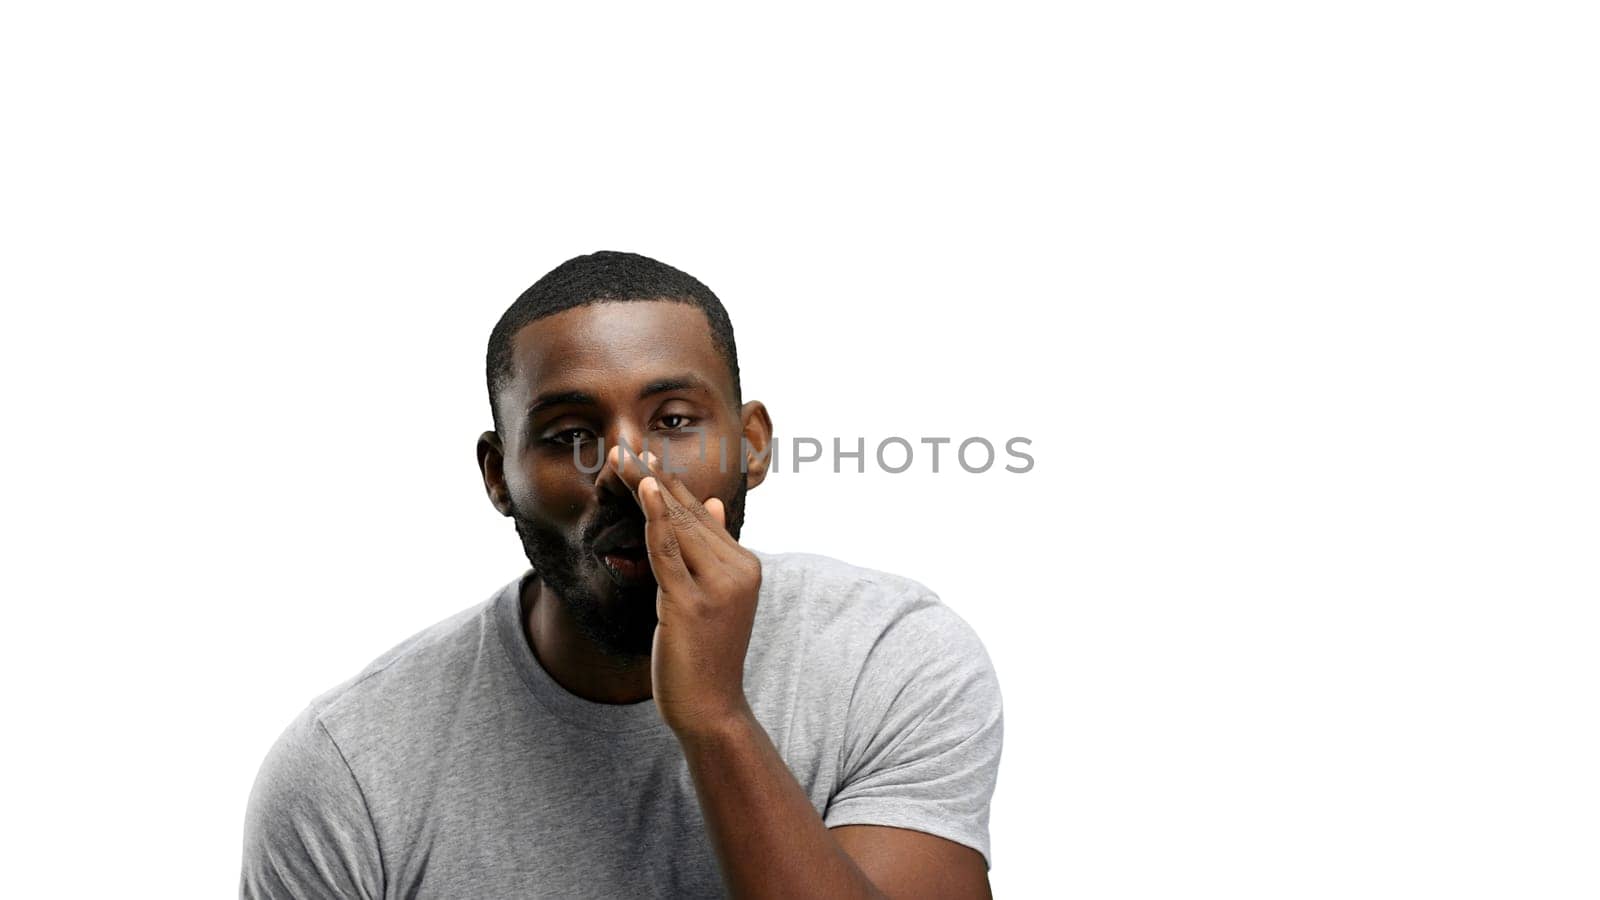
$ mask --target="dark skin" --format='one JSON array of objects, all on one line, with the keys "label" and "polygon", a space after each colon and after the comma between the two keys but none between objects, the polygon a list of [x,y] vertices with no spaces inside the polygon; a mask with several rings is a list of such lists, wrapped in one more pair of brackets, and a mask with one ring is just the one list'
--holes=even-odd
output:
[{"label": "dark skin", "polygon": [[[563,599],[538,577],[525,587],[528,638],[540,663],[565,690],[596,703],[631,703],[653,698],[685,755],[725,881],[735,897],[989,897],[984,859],[974,849],[921,832],[879,825],[827,828],[745,701],[742,676],[761,577],[759,562],[729,531],[730,506],[765,478],[772,424],[761,402],[737,403],[728,367],[713,345],[705,314],[691,305],[664,300],[591,304],[537,320],[515,335],[513,377],[496,399],[503,434],[486,431],[478,441],[478,460],[490,501],[504,516],[519,515],[584,551],[586,535],[625,499],[642,515],[657,620],[648,655],[622,654],[583,632]],[[603,605],[640,601],[620,590],[597,562],[574,569],[575,583]],[[588,467],[599,461],[595,448],[584,456],[582,443],[603,437],[609,452],[599,473],[584,473],[574,459],[573,442]],[[707,452],[700,453],[702,435],[684,430],[687,422],[704,430]],[[741,436],[747,444],[746,469],[740,472]],[[729,449],[726,466],[719,459],[719,437]]]}]

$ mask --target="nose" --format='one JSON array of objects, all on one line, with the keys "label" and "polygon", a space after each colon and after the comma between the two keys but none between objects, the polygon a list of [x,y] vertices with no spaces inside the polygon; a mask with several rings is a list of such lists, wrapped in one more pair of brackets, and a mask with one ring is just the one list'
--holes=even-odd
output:
[{"label": "nose", "polygon": [[603,500],[608,499],[614,500],[625,498],[631,498],[631,492],[611,465],[606,463],[597,475],[595,485],[596,494]]},{"label": "nose", "polygon": [[[621,462],[624,465],[638,465],[633,461],[648,448],[642,433],[620,427],[610,430],[604,439],[604,448],[608,459],[616,447],[626,447]],[[605,463],[596,476],[595,487],[597,494],[603,496],[609,494],[619,498],[632,499],[632,493],[612,466]]]}]

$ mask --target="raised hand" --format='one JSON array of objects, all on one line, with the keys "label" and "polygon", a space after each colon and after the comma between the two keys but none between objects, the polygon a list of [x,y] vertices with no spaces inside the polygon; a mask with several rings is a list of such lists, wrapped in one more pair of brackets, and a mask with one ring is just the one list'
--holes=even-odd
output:
[{"label": "raised hand", "polygon": [[607,462],[630,488],[646,516],[645,537],[649,561],[657,582],[657,625],[652,652],[652,679],[654,700],[665,721],[679,736],[713,731],[750,714],[743,690],[744,662],[754,621],[761,578],[760,561],[727,531],[725,506],[717,497],[702,502],[650,452],[625,460],[619,448],[613,448]]}]

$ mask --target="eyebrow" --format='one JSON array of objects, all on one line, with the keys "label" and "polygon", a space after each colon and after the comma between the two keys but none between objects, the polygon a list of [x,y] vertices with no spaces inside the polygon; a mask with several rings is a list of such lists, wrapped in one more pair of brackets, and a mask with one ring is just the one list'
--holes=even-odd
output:
[{"label": "eyebrow", "polygon": [[694,375],[684,374],[657,379],[649,383],[640,391],[638,399],[642,400],[657,394],[678,391],[697,391],[710,394],[710,388],[704,380]]},{"label": "eyebrow", "polygon": [[[558,406],[598,406],[598,400],[591,394],[578,390],[549,392],[539,395],[527,409],[526,417],[530,419],[544,410]],[[637,395],[640,400],[659,394],[677,391],[696,391],[709,393],[710,389],[704,380],[691,374],[683,374],[656,379],[645,385]]]},{"label": "eyebrow", "polygon": [[596,399],[591,395],[581,391],[572,390],[568,391],[549,392],[540,395],[529,406],[527,410],[527,417],[531,418],[540,412],[551,407],[567,405],[597,405]]}]

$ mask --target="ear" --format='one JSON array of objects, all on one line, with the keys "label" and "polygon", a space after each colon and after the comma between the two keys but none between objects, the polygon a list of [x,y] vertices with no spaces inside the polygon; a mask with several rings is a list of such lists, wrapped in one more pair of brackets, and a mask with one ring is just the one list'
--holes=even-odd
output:
[{"label": "ear", "polygon": [[494,431],[486,431],[479,438],[477,444],[477,457],[486,492],[493,506],[504,516],[512,516],[512,505],[504,474],[504,453],[499,435]]},{"label": "ear", "polygon": [[747,488],[754,488],[763,482],[772,459],[771,453],[773,430],[771,419],[764,405],[758,401],[749,401],[741,407],[743,427],[742,434],[744,445]]}]

